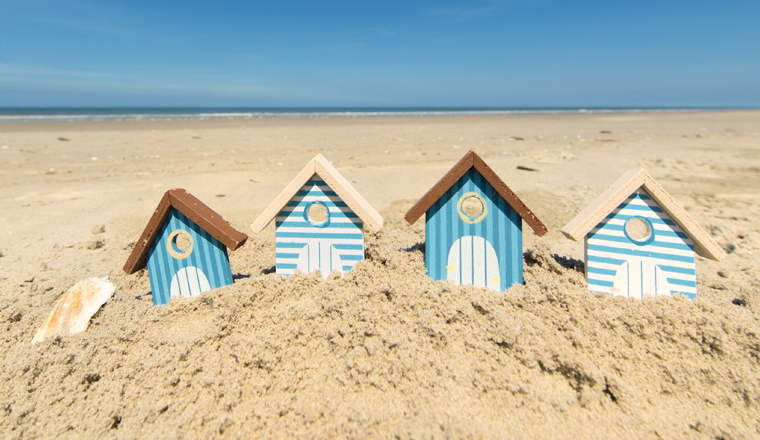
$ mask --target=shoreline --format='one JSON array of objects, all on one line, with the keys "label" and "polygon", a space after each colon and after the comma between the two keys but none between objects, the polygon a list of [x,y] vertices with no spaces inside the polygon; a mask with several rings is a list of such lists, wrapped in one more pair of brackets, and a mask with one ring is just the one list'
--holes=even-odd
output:
[{"label": "shoreline", "polygon": [[349,121],[356,120],[390,120],[392,124],[398,120],[411,119],[421,120],[447,118],[489,118],[573,116],[601,115],[678,114],[702,114],[753,113],[760,112],[760,109],[651,109],[567,110],[518,111],[501,113],[465,114],[412,114],[337,116],[315,117],[269,117],[247,118],[171,118],[150,118],[115,120],[75,120],[3,121],[0,116],[0,132],[26,131],[31,125],[32,131],[43,129],[68,129],[103,130],[120,129],[125,126],[133,125],[140,127],[162,128],[179,127],[185,124],[198,124],[204,126],[232,127],[277,121],[286,121],[301,124],[311,120],[316,124],[331,120]]}]

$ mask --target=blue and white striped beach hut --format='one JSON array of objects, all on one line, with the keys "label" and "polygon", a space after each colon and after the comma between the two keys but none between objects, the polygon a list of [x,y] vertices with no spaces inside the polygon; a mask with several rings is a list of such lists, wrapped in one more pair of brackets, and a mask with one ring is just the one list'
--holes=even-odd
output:
[{"label": "blue and white striped beach hut", "polygon": [[233,283],[227,250],[228,246],[232,251],[241,246],[247,239],[246,235],[234,229],[216,213],[183,189],[174,189],[166,192],[136,245],[124,268],[125,272],[131,274],[147,266],[149,275],[154,305],[166,304],[174,296],[196,296],[203,292],[228,285]]},{"label": "blue and white striped beach hut", "polygon": [[468,284],[500,291],[523,282],[523,272],[522,219],[541,237],[548,231],[545,226],[474,151],[470,151],[432,188],[406,213],[405,218],[411,225],[425,213],[426,219],[426,244],[425,253],[428,275],[435,280],[450,280],[458,284]]},{"label": "blue and white striped beach hut", "polygon": [[297,270],[307,273],[319,270],[325,279],[334,271],[345,272],[364,259],[364,244],[363,227],[376,231],[382,227],[383,219],[334,167],[322,156],[318,154],[296,177],[250,227],[257,233],[264,229],[271,221],[275,219],[276,253],[276,270],[278,274],[291,275]]},{"label": "blue and white striped beach hut", "polygon": [[610,294],[641,299],[645,295],[671,295],[677,293],[693,298],[697,295],[695,252],[703,257],[720,261],[726,254],[667,193],[644,169],[629,171],[614,184],[593,203],[561,230],[565,235],[577,241],[585,238],[586,274],[590,290]]}]

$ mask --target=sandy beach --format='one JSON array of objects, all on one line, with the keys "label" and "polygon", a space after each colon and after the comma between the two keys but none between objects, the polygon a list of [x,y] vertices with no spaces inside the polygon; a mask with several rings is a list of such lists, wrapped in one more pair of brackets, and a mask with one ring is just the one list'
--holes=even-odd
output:
[{"label": "sandy beach", "polygon": [[[0,428],[5,438],[237,438],[330,437],[377,438],[757,438],[760,434],[760,154],[760,111],[713,111],[423,117],[113,122],[4,123],[0,127],[0,314],[3,325]],[[729,255],[721,263],[697,258],[698,296],[693,302],[679,295],[635,301],[588,292],[583,272],[583,244],[568,240],[559,230],[625,171],[643,166]],[[402,215],[467,152],[473,148],[550,229],[542,238],[524,226],[525,283],[500,292],[428,279],[424,262],[424,220],[408,226]],[[317,153],[324,155],[385,218],[383,230],[366,234],[366,258],[342,278],[300,274],[287,278],[275,274],[274,227],[253,235],[249,225]],[[165,190],[184,187],[250,238],[243,247],[229,254],[235,284],[160,307],[153,306],[147,271],[127,276],[121,269]],[[59,297],[78,280],[108,276],[117,289],[84,333],[29,343]]]}]

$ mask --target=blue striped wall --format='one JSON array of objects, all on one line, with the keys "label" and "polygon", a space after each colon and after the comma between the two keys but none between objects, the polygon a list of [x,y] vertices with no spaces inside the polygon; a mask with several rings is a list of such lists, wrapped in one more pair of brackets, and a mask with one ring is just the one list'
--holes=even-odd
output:
[{"label": "blue striped wall", "polygon": [[[297,268],[305,272],[318,269],[311,266],[298,267],[299,256],[303,252],[307,252],[307,245],[311,244],[314,250],[326,246],[332,246],[332,253],[337,252],[341,263],[337,270],[347,271],[364,258],[363,223],[359,218],[346,204],[316,173],[297,193],[276,216],[276,270],[277,274],[292,275]],[[312,202],[321,202],[328,208],[329,223],[324,227],[317,227],[310,223],[305,216],[305,211]],[[319,268],[324,276],[328,276],[332,266],[324,262]]]},{"label": "blue striped wall", "polygon": [[[623,202],[587,235],[587,273],[589,288],[594,291],[639,298],[643,294],[639,291],[620,291],[614,286],[620,270],[628,270],[633,265],[639,265],[636,274],[643,273],[642,277],[652,273],[654,266],[665,275],[659,279],[667,279],[671,294],[681,293],[691,298],[696,297],[696,271],[693,242],[675,222],[647,194],[644,190],[639,189]],[[628,238],[624,232],[625,222],[632,217],[643,217],[651,222],[654,236],[651,243],[640,244]]]},{"label": "blue striped wall", "polygon": [[[427,210],[426,215],[426,266],[430,277],[435,280],[446,280],[448,276],[446,267],[451,246],[459,239],[466,236],[482,236],[495,249],[499,265],[500,290],[505,290],[514,284],[523,283],[522,233],[522,219],[494,189],[478,171],[472,168]],[[460,198],[467,192],[475,192],[485,199],[488,213],[482,221],[474,224],[466,223],[460,218],[457,207]]]},{"label": "blue striped wall", "polygon": [[[232,284],[233,280],[226,247],[216,239],[177,210],[172,208],[169,216],[162,226],[148,253],[147,262],[154,305],[161,305],[169,302],[172,278],[181,269],[191,266],[195,267],[204,273],[212,289]],[[170,234],[177,229],[187,231],[192,239],[193,243],[192,253],[186,258],[177,260],[168,253],[166,244]]]}]

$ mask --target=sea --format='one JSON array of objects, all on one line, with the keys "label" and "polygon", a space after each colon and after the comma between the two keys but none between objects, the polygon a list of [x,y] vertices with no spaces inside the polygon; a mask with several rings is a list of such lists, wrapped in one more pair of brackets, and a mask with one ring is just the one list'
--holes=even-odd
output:
[{"label": "sea", "polygon": [[564,108],[560,107],[548,108],[520,108],[462,107],[432,107],[366,108],[332,107],[330,108],[0,108],[0,123],[19,122],[93,121],[143,121],[168,120],[282,119],[299,118],[349,118],[477,115],[586,113],[654,112],[673,111],[730,110],[726,108]]}]

